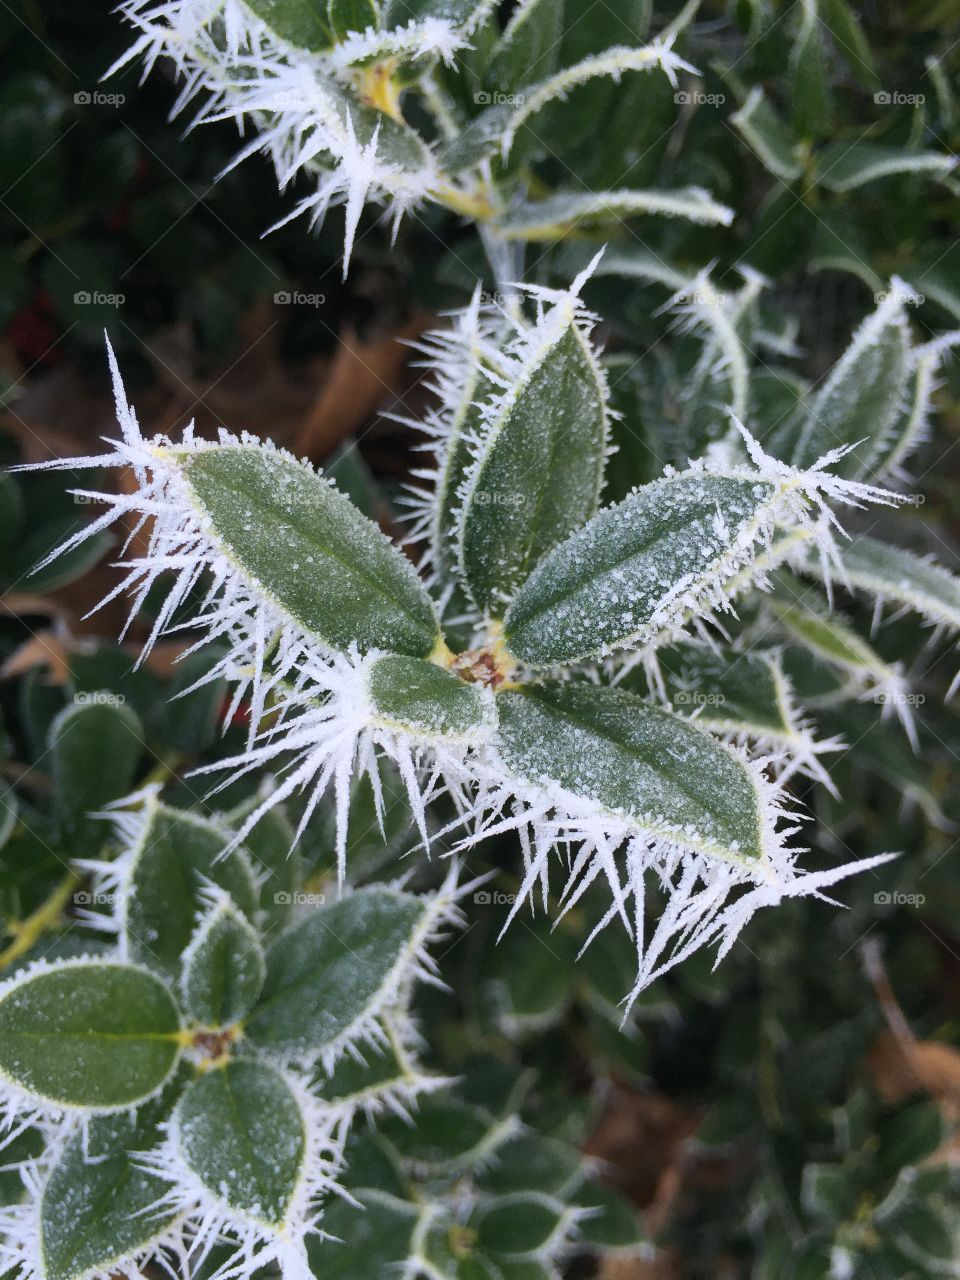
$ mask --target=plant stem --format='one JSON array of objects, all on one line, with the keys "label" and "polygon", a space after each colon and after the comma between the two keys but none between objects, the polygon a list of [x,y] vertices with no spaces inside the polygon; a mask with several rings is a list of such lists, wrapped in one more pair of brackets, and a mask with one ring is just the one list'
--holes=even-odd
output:
[{"label": "plant stem", "polygon": [[44,933],[55,928],[60,921],[65,906],[80,881],[79,876],[71,870],[65,875],[45,901],[27,918],[10,926],[10,932],[14,935],[13,940],[0,954],[0,971],[8,967],[28,952]]}]

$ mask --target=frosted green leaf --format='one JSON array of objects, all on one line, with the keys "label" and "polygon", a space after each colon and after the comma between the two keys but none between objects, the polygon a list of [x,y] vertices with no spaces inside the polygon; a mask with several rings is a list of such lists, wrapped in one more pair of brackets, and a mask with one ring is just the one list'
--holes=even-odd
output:
[{"label": "frosted green leaf", "polygon": [[378,25],[379,7],[373,0],[327,0],[327,8],[330,25],[336,38],[343,38],[351,32],[361,32]]},{"label": "frosted green leaf", "polygon": [[189,1087],[176,1108],[174,1120],[179,1148],[184,1160],[213,1196],[233,1210],[276,1226],[283,1225],[303,1171],[307,1148],[306,1122],[299,1102],[280,1073],[261,1062],[238,1058],[228,1061],[222,1068],[210,1071]]},{"label": "frosted green leaf", "polygon": [[774,653],[740,652],[727,647],[716,650],[691,646],[664,654],[661,665],[670,667],[674,675],[669,681],[671,703],[677,711],[688,715],[696,711],[698,724],[718,732],[745,733],[754,736],[789,738],[794,729],[783,669]]},{"label": "frosted green leaf", "polygon": [[247,0],[249,7],[272,31],[295,47],[315,51],[327,49],[334,43],[326,0]]},{"label": "frosted green leaf", "polygon": [[860,478],[872,473],[887,448],[888,435],[899,416],[907,389],[910,336],[903,301],[909,290],[896,279],[874,313],[859,326],[851,342],[815,396],[791,463],[799,468],[811,465],[828,451],[844,445],[860,445],[836,464],[836,473],[849,478]]},{"label": "frosted green leaf", "polygon": [[399,1273],[413,1251],[413,1234],[420,1218],[420,1209],[415,1205],[380,1191],[354,1188],[353,1192],[363,1205],[362,1211],[339,1197],[333,1197],[324,1214],[324,1229],[334,1238],[330,1240],[308,1239],[308,1251],[314,1280],[376,1280]]},{"label": "frosted green leaf", "polygon": [[376,660],[369,672],[369,693],[378,722],[411,734],[462,741],[473,741],[487,732],[495,718],[490,694],[481,685],[468,683],[450,671],[418,659],[395,655],[388,655]]},{"label": "frosted green leaf", "polygon": [[796,155],[796,141],[789,128],[776,113],[760,86],[755,86],[750,92],[742,107],[729,120],[740,132],[766,168],[783,182],[791,182],[802,174],[802,166]]},{"label": "frosted green leaf", "polygon": [[181,973],[181,957],[190,942],[197,917],[202,907],[204,883],[210,882],[227,892],[242,913],[251,918],[257,906],[257,891],[247,853],[239,847],[222,857],[230,838],[229,832],[199,815],[154,802],[149,803],[139,841],[130,854],[122,891],[122,925],[128,955],[173,982]]},{"label": "frosted green leaf", "polygon": [[269,599],[292,624],[331,648],[344,651],[354,644],[362,651],[378,648],[423,657],[431,652],[439,635],[433,608],[410,562],[338,491],[314,471],[281,454],[248,447],[206,448],[182,459],[185,478],[207,520],[209,535],[246,580]]},{"label": "frosted green leaf", "polygon": [[511,390],[496,417],[486,426],[477,461],[467,481],[460,524],[460,559],[463,576],[478,607],[497,611],[527,577],[539,559],[596,511],[608,441],[605,391],[597,361],[573,319]]},{"label": "frosted green leaf", "polygon": [[552,0],[522,0],[513,11],[501,37],[493,49],[483,77],[486,83],[510,90],[520,87],[534,75],[541,77],[552,73],[555,68],[563,32],[563,7]]},{"label": "frosted green leaf", "polygon": [[565,68],[531,86],[509,120],[502,139],[502,150],[504,157],[508,156],[518,131],[550,102],[566,98],[573,88],[597,79],[612,78],[615,82],[626,72],[658,69],[670,75],[678,68],[693,69],[668,49],[658,44],[642,47],[614,46]]},{"label": "frosted green leaf", "polygon": [[608,246],[594,269],[594,278],[606,276],[633,278],[665,285],[674,292],[680,290],[688,283],[689,275],[662,258],[659,254],[640,245],[622,245],[614,244]]},{"label": "frosted green leaf", "polygon": [[648,214],[680,218],[697,223],[727,226],[733,221],[733,210],[717,202],[703,188],[687,187],[670,190],[619,190],[603,192],[562,192],[533,203],[514,208],[497,224],[498,233],[509,240],[551,241],[561,238],[576,228],[585,228],[620,222],[624,218]]},{"label": "frosted green leaf", "polygon": [[952,629],[960,628],[960,578],[928,559],[869,537],[861,535],[840,547],[844,578],[852,587],[861,589],[882,600],[910,607],[930,622]]},{"label": "frosted green leaf", "polygon": [[832,83],[824,46],[824,27],[818,12],[818,0],[801,0],[801,19],[799,29],[793,43],[790,60],[792,117],[796,132],[804,138],[827,136],[832,130]]},{"label": "frosted green leaf", "polygon": [[494,1257],[520,1260],[548,1254],[565,1239],[571,1224],[570,1213],[561,1202],[542,1193],[520,1192],[498,1197],[477,1210],[469,1223],[475,1232],[478,1248]]},{"label": "frosted green leaf", "polygon": [[314,1079],[315,1090],[324,1101],[343,1106],[367,1106],[398,1090],[406,1089],[423,1079],[415,1070],[388,1023],[386,1030],[388,1044],[381,1052],[365,1047],[361,1061],[347,1053],[340,1058],[329,1073],[319,1071]]},{"label": "frosted green leaf", "polygon": [[265,961],[257,933],[225,894],[200,922],[183,957],[182,986],[184,1010],[191,1017],[205,1026],[218,1027],[226,1026],[243,1017],[253,1006],[262,987],[265,974]]},{"label": "frosted green leaf", "polygon": [[910,173],[923,174],[935,179],[947,175],[956,164],[955,158],[948,154],[934,151],[912,151],[905,148],[863,142],[851,144],[845,141],[828,143],[818,155],[817,166],[819,184],[832,192],[846,192],[872,181],[895,174]]},{"label": "frosted green leaf", "polygon": [[77,1280],[92,1273],[106,1274],[120,1269],[115,1265],[125,1258],[151,1250],[179,1216],[179,1210],[158,1208],[170,1186],[166,1180],[139,1165],[136,1155],[157,1145],[163,1136],[158,1126],[171,1107],[173,1084],[160,1097],[138,1108],[137,1112],[91,1118],[85,1134],[75,1133],[58,1155],[43,1186],[40,1208],[40,1228],[45,1280]]},{"label": "frosted green leaf", "polygon": [[168,1079],[179,1057],[180,1015],[166,987],[148,971],[119,963],[79,961],[27,974],[12,981],[0,993],[0,1074],[29,1095],[49,1103],[107,1111],[123,1109],[152,1095]]},{"label": "frosted green leaf", "polygon": [[413,963],[431,920],[431,900],[380,888],[359,890],[333,905],[322,907],[280,936],[267,951],[267,976],[260,1001],[245,1024],[246,1034],[253,1042],[272,1053],[288,1056],[329,1054],[358,1036],[395,996],[399,979]]},{"label": "frosted green leaf", "polygon": [[846,0],[823,0],[820,7],[823,19],[833,36],[837,50],[847,63],[856,78],[866,87],[872,90],[879,89],[880,83],[872,51],[861,24],[852,7]]},{"label": "frosted green leaf", "polygon": [[577,1239],[583,1246],[601,1250],[636,1249],[648,1241],[648,1237],[642,1226],[638,1213],[626,1199],[611,1188],[591,1179],[575,1191],[573,1198],[578,1207],[594,1211],[578,1225]]},{"label": "frosted green leaf", "polygon": [[388,1117],[378,1124],[378,1131],[392,1143],[405,1163],[422,1172],[452,1175],[473,1168],[491,1156],[516,1130],[517,1124],[513,1117],[497,1120],[481,1107],[470,1105],[452,1097],[437,1095],[422,1099],[417,1109],[415,1127],[396,1117]]},{"label": "frosted green leaf", "polygon": [[504,764],[513,774],[535,786],[559,787],[646,831],[689,850],[740,863],[762,860],[765,853],[764,815],[757,781],[744,760],[717,740],[682,719],[622,690],[582,685],[542,687],[530,685],[521,692],[505,692],[498,696],[500,723],[497,745]]},{"label": "frosted green leaf", "polygon": [[433,517],[430,532],[430,541],[433,563],[440,572],[452,572],[457,560],[456,533],[459,505],[458,492],[466,477],[472,460],[472,453],[468,441],[480,430],[482,419],[482,405],[495,390],[495,386],[475,364],[465,379],[460,401],[450,419],[446,437],[446,445],[433,499]]},{"label": "frosted green leaf", "polygon": [[883,691],[902,708],[905,695],[905,685],[897,669],[886,663],[871,645],[837,614],[826,614],[797,603],[786,604],[775,598],[769,603],[779,623],[792,639],[835,668],[869,685],[877,686],[879,697]]},{"label": "frosted green leaf", "polygon": [[516,596],[505,617],[504,640],[509,650],[522,661],[536,667],[571,662],[630,644],[639,646],[651,642],[676,622],[691,605],[735,575],[730,549],[750,534],[775,498],[776,485],[760,478],[693,471],[659,480],[643,487],[617,505],[602,512],[558,547],[538,566]]},{"label": "frosted green leaf", "polygon": [[500,1147],[489,1167],[478,1174],[479,1185],[490,1192],[501,1194],[524,1190],[535,1190],[561,1196],[582,1177],[584,1166],[578,1152],[563,1142],[532,1132],[521,1132]]},{"label": "frosted green leaf", "polygon": [[430,18],[439,19],[469,29],[491,8],[488,0],[388,0],[383,7],[382,23],[386,29],[406,23],[413,19],[420,20]]},{"label": "frosted green leaf", "polygon": [[65,837],[70,839],[76,854],[91,854],[103,841],[107,830],[102,822],[86,816],[128,793],[133,785],[144,742],[144,732],[138,717],[130,707],[110,699],[113,695],[83,694],[82,699],[64,709],[51,724],[48,741],[55,788],[55,806]]}]

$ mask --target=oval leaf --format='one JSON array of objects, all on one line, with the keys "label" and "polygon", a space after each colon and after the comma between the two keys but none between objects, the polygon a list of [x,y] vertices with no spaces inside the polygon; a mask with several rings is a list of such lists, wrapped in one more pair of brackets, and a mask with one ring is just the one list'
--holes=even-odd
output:
[{"label": "oval leaf", "polygon": [[474,741],[488,730],[494,718],[492,695],[481,685],[468,683],[453,673],[430,663],[398,655],[388,655],[377,660],[370,669],[369,692],[377,718],[390,727],[432,738]]},{"label": "oval leaf", "polygon": [[507,397],[497,417],[486,426],[476,465],[468,478],[460,527],[460,558],[462,573],[477,606],[497,613],[525,580],[540,558],[592,515],[598,503],[607,443],[606,395],[599,368],[583,334],[572,322],[529,366]]},{"label": "oval leaf", "polygon": [[163,1136],[158,1126],[172,1105],[166,1090],[162,1096],[131,1114],[92,1118],[85,1134],[77,1133],[62,1150],[43,1188],[40,1210],[40,1228],[45,1280],[75,1280],[96,1273],[126,1271],[118,1263],[152,1250],[179,1215],[180,1210],[160,1207],[170,1185],[162,1177],[143,1168],[135,1156],[157,1145]]},{"label": "oval leaf", "polygon": [[772,483],[755,477],[687,472],[648,484],[617,505],[604,511],[547,556],[520,590],[505,616],[504,640],[511,653],[530,666],[544,666],[575,661],[630,644],[642,647],[679,623],[689,605],[712,595],[733,579],[738,562],[735,548],[760,524],[777,491]]},{"label": "oval leaf", "polygon": [[505,692],[498,697],[500,720],[497,743],[503,762],[515,774],[533,785],[557,786],[686,849],[742,863],[764,858],[763,818],[756,780],[741,757],[691,724],[618,689],[571,685],[554,688],[528,686],[521,692]]},{"label": "oval leaf", "polygon": [[0,994],[0,1073],[30,1095],[57,1105],[109,1111],[123,1109],[152,1095],[170,1075],[179,1057],[180,1015],[166,987],[153,975],[141,969],[119,963],[79,961],[16,978]]},{"label": "oval leaf", "polygon": [[813,400],[792,461],[796,467],[808,467],[831,450],[841,446],[859,445],[833,468],[841,476],[857,478],[868,475],[887,451],[888,436],[899,416],[905,399],[909,373],[910,334],[903,301],[910,293],[903,283],[895,280],[875,312],[861,324],[848,347]]},{"label": "oval leaf", "polygon": [[222,1027],[234,1022],[245,1015],[253,1006],[262,988],[265,974],[265,958],[256,932],[225,894],[200,923],[183,957],[182,987],[185,1013],[207,1026]]},{"label": "oval leaf", "polygon": [[132,789],[144,743],[144,731],[135,712],[113,694],[79,694],[77,701],[63,710],[50,725],[49,746],[56,791],[55,803],[65,837],[70,839],[76,854],[94,853],[107,835],[104,823],[86,816],[127,794]]},{"label": "oval leaf", "polygon": [[424,658],[435,647],[439,634],[432,606],[411,564],[367,518],[319,474],[279,453],[246,447],[203,449],[184,460],[184,471],[191,490],[209,521],[209,533],[233,565],[284,612],[295,626],[317,637],[323,645],[343,652],[355,643],[362,652],[378,648]]},{"label": "oval leaf", "polygon": [[123,886],[123,930],[127,955],[175,982],[181,973],[181,957],[190,942],[196,919],[203,906],[202,888],[208,881],[225,890],[243,913],[252,917],[257,905],[257,891],[247,854],[239,848],[222,857],[230,838],[229,833],[200,815],[179,810],[154,801],[149,804],[140,838],[134,850]]},{"label": "oval leaf", "polygon": [[237,1212],[278,1226],[284,1223],[303,1171],[307,1150],[306,1123],[299,1102],[279,1072],[263,1063],[237,1058],[203,1076],[186,1091],[174,1112],[174,1127],[182,1158],[214,1197]]},{"label": "oval leaf", "polygon": [[267,974],[261,1000],[246,1023],[246,1035],[263,1048],[287,1056],[332,1055],[344,1044],[359,1038],[379,1012],[394,998],[401,976],[414,961],[432,920],[432,900],[379,888],[360,890],[330,906],[320,908],[277,939],[267,952]]}]

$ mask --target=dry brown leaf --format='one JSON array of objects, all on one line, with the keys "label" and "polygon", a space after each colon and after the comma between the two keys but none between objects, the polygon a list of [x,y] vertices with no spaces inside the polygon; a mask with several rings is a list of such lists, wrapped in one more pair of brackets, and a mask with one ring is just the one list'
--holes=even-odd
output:
[{"label": "dry brown leaf", "polygon": [[293,448],[296,453],[319,460],[328,454],[344,439],[358,430],[384,400],[395,395],[400,388],[401,376],[409,356],[409,349],[404,343],[422,334],[431,321],[423,314],[409,321],[398,333],[363,343],[354,330],[344,330],[318,396],[303,420]]},{"label": "dry brown leaf", "polygon": [[48,683],[57,687],[66,684],[69,678],[68,649],[62,637],[50,629],[34,634],[11,654],[0,669],[0,677],[7,678],[21,675],[38,665],[48,668]]},{"label": "dry brown leaf", "polygon": [[637,1258],[609,1257],[602,1260],[597,1275],[597,1280],[680,1280],[683,1274],[680,1255],[673,1251],[659,1251],[653,1259]]}]

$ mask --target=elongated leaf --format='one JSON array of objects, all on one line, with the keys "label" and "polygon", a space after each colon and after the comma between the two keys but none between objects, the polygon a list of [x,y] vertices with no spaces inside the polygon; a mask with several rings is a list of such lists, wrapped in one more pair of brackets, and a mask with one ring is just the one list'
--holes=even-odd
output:
[{"label": "elongated leaf", "polygon": [[479,1249],[497,1258],[521,1260],[547,1256],[562,1244],[572,1225],[572,1218],[562,1202],[542,1193],[522,1192],[496,1198],[477,1210],[471,1222]]},{"label": "elongated leaf", "polygon": [[740,132],[766,168],[783,182],[791,182],[802,174],[802,166],[796,156],[796,140],[786,124],[782,121],[766,98],[761,87],[756,85],[751,91],[740,110],[731,116],[731,122]]},{"label": "elongated leaf", "polygon": [[245,1025],[248,1038],[272,1053],[295,1056],[330,1054],[359,1034],[393,997],[402,972],[411,964],[431,918],[431,900],[380,888],[359,890],[333,905],[322,907],[280,936],[267,951],[267,975],[261,999]]},{"label": "elongated leaf", "polygon": [[735,576],[730,562],[731,548],[746,534],[774,498],[775,488],[769,481],[730,474],[687,472],[646,485],[621,503],[598,514],[588,525],[554,549],[519,591],[505,617],[504,640],[512,654],[534,667],[570,662],[626,645],[649,643],[681,615],[686,605]]},{"label": "elongated leaf", "polygon": [[818,137],[828,135],[831,129],[832,109],[831,82],[824,45],[824,27],[818,12],[818,0],[801,0],[801,22],[791,53],[791,102],[795,129],[803,137]]},{"label": "elongated leaf", "polygon": [[852,144],[845,142],[829,143],[819,154],[817,167],[819,184],[834,192],[845,192],[881,178],[897,174],[912,173],[924,174],[932,178],[943,177],[952,170],[956,162],[951,155],[933,151],[913,151],[903,148],[862,142]]},{"label": "elongated leaf", "polygon": [[191,455],[185,464],[186,477],[199,505],[209,518],[211,536],[222,545],[225,555],[288,615],[292,623],[334,649],[344,650],[354,643],[363,651],[378,648],[423,657],[432,650],[439,636],[433,608],[410,562],[343,495],[310,469],[281,454],[250,448],[210,448]]},{"label": "elongated leaf", "polygon": [[64,836],[72,840],[77,854],[90,854],[102,843],[106,833],[105,823],[86,817],[131,791],[143,747],[144,733],[138,717],[130,707],[120,704],[109,694],[81,694],[78,701],[65,708],[50,725],[49,745],[56,790],[56,805]]},{"label": "elongated leaf", "polygon": [[532,1132],[521,1132],[500,1147],[489,1167],[478,1173],[479,1186],[493,1193],[503,1194],[523,1190],[537,1190],[561,1196],[583,1177],[584,1165],[577,1151],[563,1142]]},{"label": "elongated leaf", "polygon": [[861,589],[876,597],[913,608],[929,621],[954,629],[960,628],[960,578],[930,560],[904,549],[862,535],[843,545],[841,555],[845,578],[852,587]]},{"label": "elongated leaf", "polygon": [[829,28],[839,52],[859,81],[872,90],[879,89],[880,83],[873,54],[860,22],[848,0],[823,0],[822,7],[823,19]]},{"label": "elongated leaf", "polygon": [[249,8],[280,37],[296,47],[315,51],[330,48],[334,41],[325,0],[250,0]]},{"label": "elongated leaf", "polygon": [[639,48],[623,46],[610,47],[597,55],[585,58],[530,87],[510,119],[502,139],[503,156],[508,156],[518,132],[528,121],[549,103],[566,97],[573,88],[593,80],[609,78],[617,80],[626,72],[658,69],[669,72],[678,66],[686,65],[666,48],[655,44]]},{"label": "elongated leaf", "polygon": [[122,922],[127,955],[173,981],[179,979],[182,954],[190,942],[196,920],[203,906],[202,889],[208,880],[226,891],[242,912],[251,917],[257,906],[257,892],[247,855],[241,847],[222,857],[231,836],[223,828],[199,815],[152,801],[148,807],[141,836],[131,858],[124,882]]},{"label": "elongated leaf", "polygon": [[391,727],[428,737],[464,741],[475,741],[488,730],[494,719],[491,694],[481,686],[467,683],[452,672],[421,660],[397,655],[389,655],[377,660],[370,670],[369,683],[370,695],[377,718]]},{"label": "elongated leaf", "polygon": [[441,572],[452,572],[457,560],[456,533],[458,506],[458,492],[467,475],[472,459],[469,441],[480,429],[482,421],[481,406],[495,390],[495,386],[482,370],[474,357],[465,378],[459,403],[447,423],[446,444],[439,474],[437,478],[430,534],[430,542],[433,562]]},{"label": "elongated leaf", "polygon": [[497,743],[504,763],[515,775],[534,784],[555,785],[688,849],[739,862],[753,862],[764,857],[763,815],[756,780],[742,759],[712,737],[683,720],[624,691],[580,685],[553,688],[528,686],[521,692],[504,692],[498,698],[500,725]]},{"label": "elongated leaf", "polygon": [[543,77],[554,72],[559,51],[563,25],[563,7],[552,0],[522,0],[513,12],[501,38],[494,47],[484,76],[485,82],[507,92],[523,86],[532,76]]},{"label": "elongated leaf", "polygon": [[498,225],[498,232],[507,239],[538,241],[552,241],[568,234],[575,228],[619,222],[628,217],[650,214],[680,218],[697,223],[727,226],[733,221],[733,210],[713,199],[707,191],[697,186],[670,190],[619,190],[603,192],[562,192],[511,211]]},{"label": "elongated leaf", "polygon": [[233,1059],[218,1070],[209,1071],[188,1089],[175,1109],[174,1120],[181,1155],[213,1195],[236,1211],[277,1226],[284,1223],[303,1168],[308,1146],[302,1107],[281,1074],[264,1063],[247,1059]]},{"label": "elongated leaf", "polygon": [[478,461],[469,478],[464,499],[460,534],[462,571],[476,604],[495,612],[526,578],[539,559],[596,511],[608,439],[605,390],[597,363],[582,333],[572,322],[529,368],[507,398],[498,417],[486,428]]},{"label": "elongated leaf", "polygon": [[180,1210],[157,1207],[169,1189],[169,1182],[139,1165],[136,1155],[159,1144],[162,1136],[158,1126],[173,1106],[174,1081],[158,1098],[138,1109],[135,1116],[128,1114],[92,1118],[85,1134],[75,1134],[56,1159],[43,1188],[40,1210],[40,1228],[46,1280],[74,1280],[81,1276],[115,1270],[117,1261],[150,1250],[176,1219]]},{"label": "elongated leaf", "polygon": [[0,1073],[27,1093],[54,1104],[116,1111],[151,1096],[170,1076],[179,1056],[180,1015],[165,985],[145,970],[113,962],[81,961],[16,978],[0,991]]},{"label": "elongated leaf", "polygon": [[755,778],[739,755],[688,722],[621,690],[581,685],[550,687],[529,685],[523,691],[500,694],[498,748],[508,769],[530,782],[558,786],[679,845],[732,861],[755,861],[764,857],[763,814]]},{"label": "elongated leaf", "polygon": [[888,447],[888,435],[901,411],[907,389],[910,334],[903,301],[908,289],[895,280],[875,312],[860,325],[850,344],[815,397],[792,462],[798,467],[809,466],[831,449],[845,445],[861,445],[835,465],[838,473],[852,478],[870,474]]},{"label": "elongated leaf", "polygon": [[719,652],[709,649],[689,646],[664,656],[663,667],[668,665],[673,674],[669,682],[672,706],[684,714],[696,712],[699,725],[721,732],[742,733],[759,737],[790,738],[794,729],[782,667],[774,654],[759,652],[739,652],[725,646]]},{"label": "elongated leaf", "polygon": [[381,1052],[365,1049],[362,1061],[345,1054],[329,1073],[319,1070],[313,1082],[317,1092],[327,1102],[346,1107],[369,1107],[398,1092],[402,1094],[421,1084],[426,1083],[426,1078],[417,1072],[388,1024],[386,1030],[389,1045]]},{"label": "elongated leaf", "polygon": [[770,602],[778,621],[791,637],[830,665],[855,677],[880,683],[894,679],[894,672],[869,643],[865,640],[838,614],[826,614],[796,602],[788,604],[775,599]]},{"label": "elongated leaf", "polygon": [[220,1027],[234,1023],[252,1008],[261,990],[265,974],[265,961],[257,933],[228,897],[224,897],[201,921],[183,957],[182,988],[185,1013],[205,1025]]},{"label": "elongated leaf", "polygon": [[343,38],[351,32],[362,32],[378,25],[379,7],[373,0],[327,0],[327,8],[330,25],[336,37]]},{"label": "elongated leaf", "polygon": [[423,1100],[418,1107],[416,1125],[412,1127],[397,1117],[388,1117],[379,1123],[378,1130],[390,1141],[405,1163],[421,1172],[454,1174],[474,1167],[494,1154],[502,1144],[516,1132],[517,1124],[514,1117],[498,1120],[482,1107],[471,1105],[449,1095],[434,1095]]},{"label": "elongated leaf", "polygon": [[398,1273],[414,1251],[413,1234],[420,1218],[420,1209],[414,1204],[377,1190],[358,1188],[354,1185],[354,1191],[363,1205],[362,1212],[340,1197],[333,1197],[324,1215],[324,1228],[334,1239],[320,1241],[315,1237],[307,1241],[311,1270],[315,1280],[372,1280]]}]

